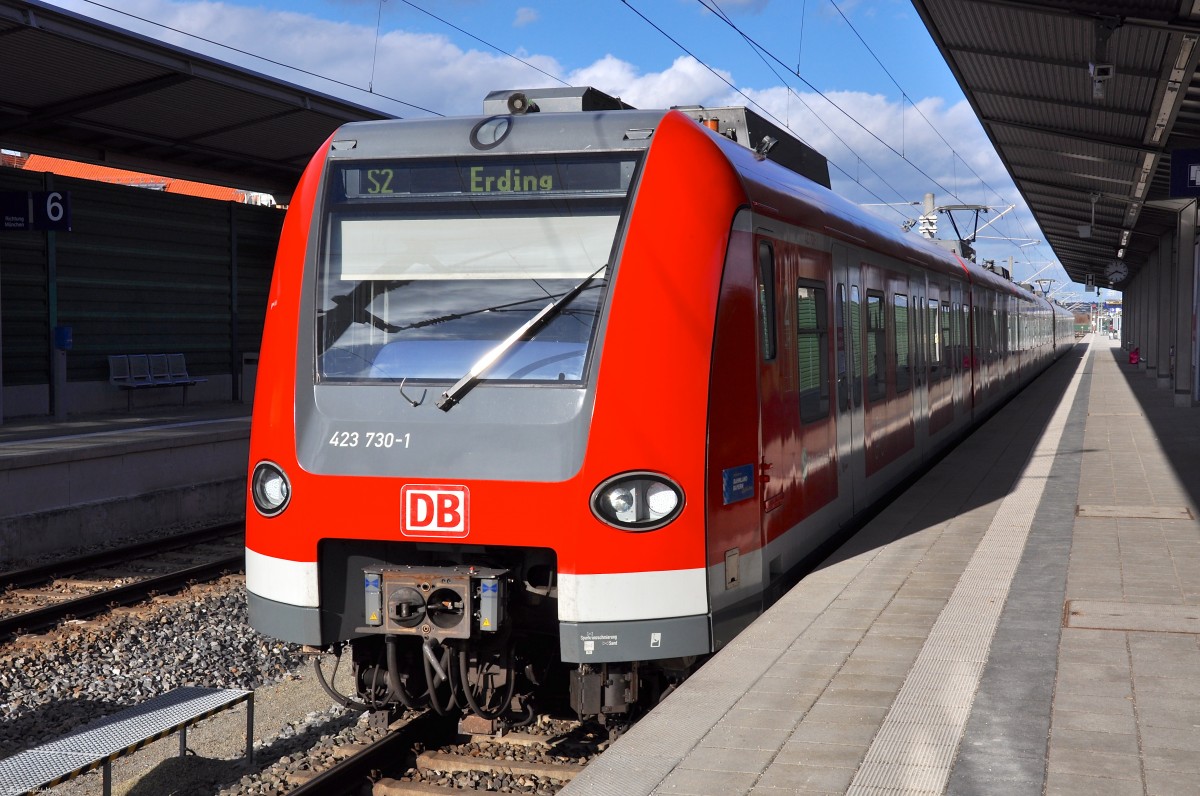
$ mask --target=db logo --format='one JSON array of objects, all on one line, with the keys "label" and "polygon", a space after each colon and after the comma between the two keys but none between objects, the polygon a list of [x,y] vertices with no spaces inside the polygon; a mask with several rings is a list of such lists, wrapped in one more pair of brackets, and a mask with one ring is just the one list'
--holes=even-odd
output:
[{"label": "db logo", "polygon": [[400,492],[403,512],[401,530],[403,535],[411,537],[442,537],[455,538],[467,536],[469,529],[469,490],[464,486],[430,485],[405,485]]}]

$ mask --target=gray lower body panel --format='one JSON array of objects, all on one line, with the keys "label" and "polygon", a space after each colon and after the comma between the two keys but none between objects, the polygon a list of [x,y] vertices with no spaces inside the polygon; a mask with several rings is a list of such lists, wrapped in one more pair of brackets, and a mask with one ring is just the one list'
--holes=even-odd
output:
[{"label": "gray lower body panel", "polygon": [[315,646],[322,646],[320,609],[313,607],[301,607],[278,602],[247,592],[249,621],[251,626],[260,633],[290,642]]},{"label": "gray lower body panel", "polygon": [[563,661],[575,663],[603,663],[650,660],[708,654],[711,650],[711,631],[709,615],[627,621],[603,622],[564,622],[560,624],[561,657]]}]

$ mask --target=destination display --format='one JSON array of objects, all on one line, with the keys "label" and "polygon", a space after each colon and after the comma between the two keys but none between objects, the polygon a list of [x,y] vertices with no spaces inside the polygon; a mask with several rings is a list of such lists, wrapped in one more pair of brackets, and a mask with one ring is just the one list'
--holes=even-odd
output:
[{"label": "destination display", "polygon": [[626,194],[638,161],[636,157],[623,154],[619,157],[545,157],[495,158],[429,162],[357,163],[337,167],[335,201],[388,200],[404,200],[411,197],[516,196],[540,196],[560,194]]}]

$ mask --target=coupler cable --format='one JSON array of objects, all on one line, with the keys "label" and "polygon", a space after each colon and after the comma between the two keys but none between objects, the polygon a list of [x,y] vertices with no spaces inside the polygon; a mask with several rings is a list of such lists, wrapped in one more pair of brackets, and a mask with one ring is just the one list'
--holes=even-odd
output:
[{"label": "coupler cable", "polygon": [[[327,682],[321,667],[321,659],[319,655],[313,658],[315,672],[319,685],[335,702],[345,708],[362,711],[371,711],[371,707],[339,693]],[[341,656],[341,650],[335,650],[336,659],[334,670],[335,679]]]},{"label": "coupler cable", "polygon": [[[511,703],[515,690],[516,675],[512,665],[512,655],[510,649],[506,656],[507,660],[504,666],[507,679],[507,684],[505,696],[498,706],[490,710],[486,710],[479,705],[471,689],[468,667],[468,653],[464,651],[458,651],[459,676],[465,698],[471,710],[486,720],[494,720],[504,714],[507,708]],[[481,659],[480,664],[481,681],[483,677],[483,663]]]},{"label": "coupler cable", "polygon": [[419,710],[418,700],[409,695],[400,680],[399,673],[398,651],[399,637],[389,634],[385,639],[387,658],[386,657],[388,687],[390,692],[397,697],[404,707],[410,710]]},{"label": "coupler cable", "polygon": [[[449,690],[448,703],[444,706],[437,696],[436,689],[443,681],[449,681],[445,666],[449,661],[450,649],[444,647],[441,663],[432,649],[432,639],[426,639],[423,645],[423,659],[431,707],[440,715],[445,715],[453,708],[457,706],[456,691],[453,682],[449,682]],[[436,666],[436,677],[434,670]]]}]

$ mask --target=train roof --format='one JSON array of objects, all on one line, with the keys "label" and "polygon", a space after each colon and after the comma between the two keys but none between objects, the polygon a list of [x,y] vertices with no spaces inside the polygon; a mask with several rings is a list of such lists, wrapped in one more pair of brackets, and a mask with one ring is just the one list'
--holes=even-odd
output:
[{"label": "train roof", "polygon": [[[482,116],[356,122],[342,126],[334,135],[330,158],[393,158],[399,150],[407,157],[445,157],[477,155],[484,151],[495,155],[571,151],[609,152],[646,150],[667,113],[679,113],[708,130],[740,177],[749,199],[758,209],[768,212],[785,210],[820,223],[826,234],[851,244],[870,246],[898,259],[937,269],[1023,298],[1046,300],[976,263],[966,261],[936,243],[887,223],[831,191],[827,159],[787,131],[745,107],[680,106],[672,109],[639,110],[590,86],[542,89],[493,91],[484,99]],[[504,118],[504,132],[494,141],[479,141],[479,132],[485,121]]]},{"label": "train roof", "polygon": [[[393,155],[401,141],[406,157],[470,155],[485,150],[494,154],[571,150],[610,151],[645,149],[667,109],[639,110],[590,86],[542,89],[493,91],[484,99],[482,116],[353,123],[340,128],[334,136],[336,142],[353,142],[334,147],[333,158],[340,150],[357,158],[370,157],[372,151],[379,151],[381,157]],[[791,134],[748,108],[687,106],[677,109],[744,148],[765,154],[770,160],[822,186],[830,188],[828,164],[823,155]],[[474,132],[485,120],[504,116],[509,130],[521,127],[520,137],[481,144]],[[570,115],[587,113],[587,117]]]}]

